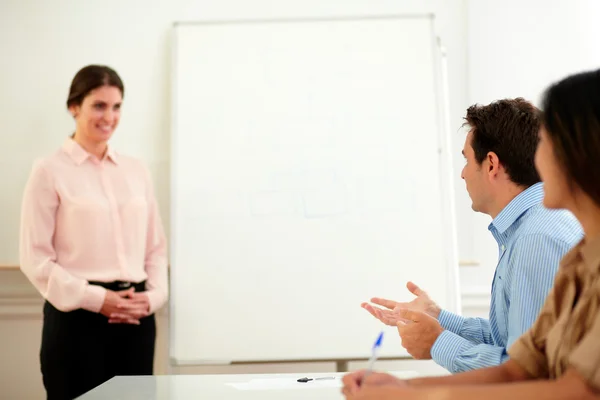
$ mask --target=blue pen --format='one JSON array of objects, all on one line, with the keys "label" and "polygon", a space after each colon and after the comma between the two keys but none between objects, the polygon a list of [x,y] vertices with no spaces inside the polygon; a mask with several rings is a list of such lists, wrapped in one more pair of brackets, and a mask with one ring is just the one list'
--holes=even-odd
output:
[{"label": "blue pen", "polygon": [[374,363],[377,359],[378,351],[381,346],[384,332],[382,331],[379,335],[372,348],[372,354],[369,360],[368,366],[366,371],[362,379],[361,378],[361,382],[363,381],[369,376],[373,369]]}]

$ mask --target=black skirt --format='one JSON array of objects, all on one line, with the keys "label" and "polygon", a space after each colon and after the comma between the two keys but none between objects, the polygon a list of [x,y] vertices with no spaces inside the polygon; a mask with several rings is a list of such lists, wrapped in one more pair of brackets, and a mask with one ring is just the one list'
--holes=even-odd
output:
[{"label": "black skirt", "polygon": [[[43,310],[43,321],[42,340],[40,354],[41,370],[48,400],[71,400],[89,391],[117,375],[152,375],[155,349],[156,331],[155,315],[151,315],[140,319],[140,325],[122,324],[108,324],[108,318],[101,314],[80,309],[69,312],[62,312],[46,301]],[[90,282],[117,291],[126,289],[130,286],[134,286],[136,292],[145,290],[145,282],[134,284],[119,282],[104,283]]]}]

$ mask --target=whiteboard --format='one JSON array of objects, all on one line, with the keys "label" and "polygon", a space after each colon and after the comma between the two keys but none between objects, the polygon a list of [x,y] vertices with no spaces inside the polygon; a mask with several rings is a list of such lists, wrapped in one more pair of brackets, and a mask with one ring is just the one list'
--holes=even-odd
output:
[{"label": "whiteboard", "polygon": [[[442,51],[433,29],[432,15],[361,18],[177,23],[174,28],[171,166],[171,252],[170,353],[173,364],[303,360],[341,360],[369,358],[372,344],[383,326],[359,306],[374,295],[410,300],[404,285],[409,278],[428,290],[441,306],[456,312],[460,311],[452,181]],[[381,357],[407,356],[394,328],[387,328]]]}]

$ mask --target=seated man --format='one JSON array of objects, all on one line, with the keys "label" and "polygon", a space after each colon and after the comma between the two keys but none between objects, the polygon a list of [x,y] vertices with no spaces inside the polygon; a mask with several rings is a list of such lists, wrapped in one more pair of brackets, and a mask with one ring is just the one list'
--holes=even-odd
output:
[{"label": "seated man", "polygon": [[[566,209],[572,212],[583,227],[586,236],[562,259],[553,287],[538,317],[530,329],[516,340],[509,350],[510,359],[503,364],[449,376],[400,380],[390,375],[374,373],[365,378],[365,370],[345,375],[342,391],[348,400],[391,399],[413,400],[424,399],[475,400],[534,399],[538,400],[565,399],[600,399],[600,169],[597,164],[600,157],[600,70],[575,74],[550,87],[543,100],[544,120],[535,162],[545,184],[543,204],[550,209]],[[399,316],[416,324],[425,314],[404,309]]]},{"label": "seated man", "polygon": [[508,359],[507,348],[533,324],[552,285],[560,260],[582,237],[581,226],[570,212],[563,210],[549,210],[542,205],[543,187],[534,165],[534,157],[539,138],[540,123],[537,108],[522,99],[505,99],[484,106],[475,105],[468,108],[465,119],[469,129],[463,151],[466,164],[462,172],[474,211],[485,213],[493,218],[488,228],[499,246],[499,259],[492,284],[489,320],[480,318],[465,318],[440,309],[425,292],[409,281],[408,288],[417,298],[408,303],[399,303],[385,299],[373,298],[372,302],[385,308],[381,309],[364,302],[363,307],[385,323],[394,326],[399,322],[398,311],[404,307],[422,313],[417,323],[403,324],[399,327],[402,344],[413,357],[419,359],[432,359],[452,373],[461,372],[500,364]]}]

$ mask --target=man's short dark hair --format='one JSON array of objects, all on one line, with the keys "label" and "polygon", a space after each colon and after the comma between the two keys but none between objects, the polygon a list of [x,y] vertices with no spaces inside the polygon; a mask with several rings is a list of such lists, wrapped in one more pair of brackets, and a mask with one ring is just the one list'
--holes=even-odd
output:
[{"label": "man's short dark hair", "polygon": [[539,140],[540,118],[540,112],[534,105],[522,98],[498,100],[487,105],[475,104],[468,108],[465,119],[472,132],[472,145],[477,163],[480,165],[490,152],[494,152],[505,169],[511,181],[518,185],[526,188],[541,181],[534,164],[535,154]]}]

